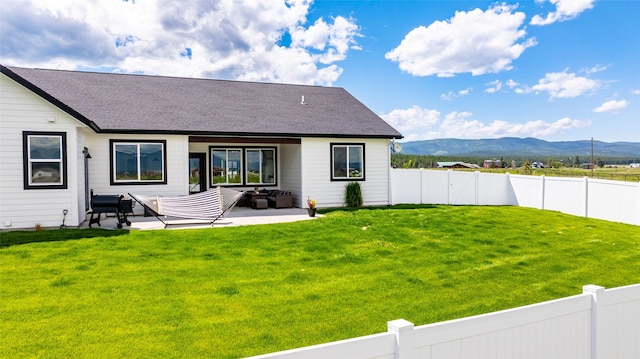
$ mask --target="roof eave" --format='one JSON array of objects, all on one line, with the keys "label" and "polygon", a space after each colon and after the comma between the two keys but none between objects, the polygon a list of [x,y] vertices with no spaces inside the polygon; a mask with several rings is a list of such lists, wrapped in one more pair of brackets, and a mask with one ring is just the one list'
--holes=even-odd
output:
[{"label": "roof eave", "polygon": [[271,132],[267,133],[263,132],[258,133],[250,132],[231,132],[209,131],[168,130],[152,130],[130,129],[101,129],[100,133],[123,134],[134,134],[157,135],[178,135],[201,136],[213,136],[236,137],[283,137],[300,138],[304,137],[327,138],[359,138],[382,139],[402,139],[403,135],[385,134],[342,134],[328,133],[324,134],[312,133],[298,133],[276,132]]}]

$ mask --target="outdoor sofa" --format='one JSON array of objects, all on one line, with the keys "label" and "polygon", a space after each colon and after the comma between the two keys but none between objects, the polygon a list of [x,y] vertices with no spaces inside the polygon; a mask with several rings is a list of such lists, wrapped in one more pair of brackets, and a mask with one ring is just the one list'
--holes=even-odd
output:
[{"label": "outdoor sofa", "polygon": [[291,192],[288,191],[272,190],[267,193],[267,200],[270,207],[279,208],[293,208],[293,197]]}]

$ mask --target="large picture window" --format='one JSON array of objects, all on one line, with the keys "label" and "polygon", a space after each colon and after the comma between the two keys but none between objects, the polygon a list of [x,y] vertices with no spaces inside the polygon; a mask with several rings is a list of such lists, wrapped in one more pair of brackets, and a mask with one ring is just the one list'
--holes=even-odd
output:
[{"label": "large picture window", "polygon": [[277,185],[276,168],[276,148],[230,147],[210,147],[211,181],[212,186],[224,185],[237,186],[246,185],[250,186],[267,185]]},{"label": "large picture window", "polygon": [[365,175],[364,169],[365,167],[364,144],[331,144],[331,180],[365,180]]},{"label": "large picture window", "polygon": [[23,132],[24,184],[24,189],[67,189],[66,172],[66,134],[55,132],[27,132]]},{"label": "large picture window", "polygon": [[111,184],[166,184],[166,141],[144,141],[111,140]]}]

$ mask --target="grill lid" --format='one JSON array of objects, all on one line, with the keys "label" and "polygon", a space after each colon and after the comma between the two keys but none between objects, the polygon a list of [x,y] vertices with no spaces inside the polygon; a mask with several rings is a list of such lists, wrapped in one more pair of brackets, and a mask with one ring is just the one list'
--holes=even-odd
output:
[{"label": "grill lid", "polygon": [[91,208],[102,207],[119,207],[123,196],[113,195],[96,195],[91,198]]}]

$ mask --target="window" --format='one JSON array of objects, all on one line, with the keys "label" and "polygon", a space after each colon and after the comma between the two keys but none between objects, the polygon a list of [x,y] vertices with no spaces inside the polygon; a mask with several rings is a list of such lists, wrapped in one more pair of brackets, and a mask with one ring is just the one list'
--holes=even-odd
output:
[{"label": "window", "polygon": [[242,150],[238,148],[234,149],[217,148],[211,150],[212,185],[238,184],[242,184]]},{"label": "window", "polygon": [[66,133],[50,132],[23,132],[24,189],[67,189],[66,172]]},{"label": "window", "polygon": [[223,148],[210,147],[211,173],[211,186],[226,185],[249,185],[253,186],[264,185],[276,185],[276,148],[231,147]]},{"label": "window", "polygon": [[331,144],[331,180],[364,180],[364,144]]},{"label": "window", "polygon": [[246,152],[247,165],[246,184],[275,184],[275,149],[247,149]]},{"label": "window", "polygon": [[166,184],[166,141],[146,141],[110,140],[111,154],[111,184]]}]

